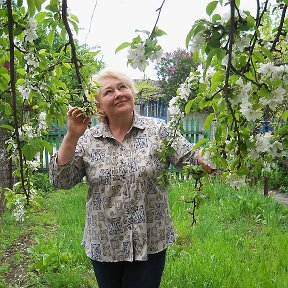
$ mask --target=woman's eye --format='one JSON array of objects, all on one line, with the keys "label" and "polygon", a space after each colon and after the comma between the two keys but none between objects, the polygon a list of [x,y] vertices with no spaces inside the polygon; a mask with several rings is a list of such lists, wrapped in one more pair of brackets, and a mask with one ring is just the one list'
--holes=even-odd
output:
[{"label": "woman's eye", "polygon": [[104,94],[105,95],[109,95],[114,91],[110,90],[106,90]]},{"label": "woman's eye", "polygon": [[127,89],[127,86],[126,85],[122,85],[118,88],[121,90],[123,90]]}]

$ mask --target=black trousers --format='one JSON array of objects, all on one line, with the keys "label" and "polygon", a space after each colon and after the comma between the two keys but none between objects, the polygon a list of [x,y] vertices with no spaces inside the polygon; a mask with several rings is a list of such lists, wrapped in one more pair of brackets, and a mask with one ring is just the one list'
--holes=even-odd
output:
[{"label": "black trousers", "polygon": [[148,261],[136,261],[130,262],[126,261],[116,262],[99,262],[91,259],[97,281],[100,288],[158,288],[160,285],[161,277],[164,269],[166,253],[166,249],[160,252],[155,254],[148,254]]}]

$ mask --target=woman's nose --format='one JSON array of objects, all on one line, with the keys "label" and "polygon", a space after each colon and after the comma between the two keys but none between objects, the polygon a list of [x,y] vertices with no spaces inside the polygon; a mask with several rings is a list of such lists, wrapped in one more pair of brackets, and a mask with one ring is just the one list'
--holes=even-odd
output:
[{"label": "woman's nose", "polygon": [[114,91],[114,97],[117,98],[117,97],[122,95],[122,92],[116,88]]}]

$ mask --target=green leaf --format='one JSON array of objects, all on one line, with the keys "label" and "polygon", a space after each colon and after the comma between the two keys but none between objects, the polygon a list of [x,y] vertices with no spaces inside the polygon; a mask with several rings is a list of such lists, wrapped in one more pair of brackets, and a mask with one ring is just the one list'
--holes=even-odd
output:
[{"label": "green leaf", "polygon": [[78,24],[76,22],[69,18],[68,20],[72,25],[74,29],[74,30],[76,33],[77,35],[79,31],[79,29]]},{"label": "green leaf", "polygon": [[260,97],[264,97],[265,99],[265,97],[270,95],[270,93],[268,89],[267,90],[266,86],[262,86],[258,92],[258,94]]},{"label": "green leaf", "polygon": [[240,6],[240,0],[235,0],[235,4],[238,9]]},{"label": "green leaf", "polygon": [[264,63],[265,62],[265,58],[262,54],[262,53],[258,51],[254,51],[253,55],[258,62],[260,62]]},{"label": "green leaf", "polygon": [[50,46],[54,45],[53,44],[54,37],[55,31],[54,29],[51,29],[48,34],[47,36],[47,40]]},{"label": "green leaf", "polygon": [[35,6],[37,10],[37,11],[41,11],[41,7],[43,3],[44,2],[40,0],[36,0],[35,2]]},{"label": "green leaf", "polygon": [[20,68],[15,71],[21,75],[26,75],[26,70],[24,68]]},{"label": "green leaf", "polygon": [[270,61],[273,61],[273,57],[271,52],[270,51],[270,50],[265,47],[260,47],[260,48],[266,56]]},{"label": "green leaf", "polygon": [[212,22],[215,23],[219,21],[221,21],[222,18],[221,17],[219,14],[214,14],[212,17]]},{"label": "green leaf", "polygon": [[6,129],[12,131],[14,131],[14,127],[6,124],[2,125],[0,125],[0,128]]},{"label": "green leaf", "polygon": [[0,67],[0,73],[1,77],[2,77],[8,82],[10,82],[10,76],[7,69],[3,67]]},{"label": "green leaf", "polygon": [[124,42],[118,46],[115,50],[115,54],[119,52],[119,51],[131,46],[131,43],[129,42]]},{"label": "green leaf", "polygon": [[150,31],[146,30],[140,30],[136,29],[135,32],[139,33],[137,32],[143,33],[149,36],[150,35]]},{"label": "green leaf", "polygon": [[79,20],[77,16],[73,14],[70,15],[71,19],[73,19],[75,22],[79,23]]},{"label": "green leaf", "polygon": [[288,110],[284,111],[284,112],[282,116],[283,120],[286,122],[287,122],[288,116]]},{"label": "green leaf", "polygon": [[47,12],[43,11],[39,12],[35,17],[35,18],[39,24],[40,23],[45,19],[45,18],[47,14]]},{"label": "green leaf", "polygon": [[213,1],[209,3],[206,8],[206,12],[209,16],[213,13],[217,6],[218,5],[218,1]]},{"label": "green leaf", "polygon": [[47,150],[51,155],[53,151],[52,147],[49,142],[42,139],[38,140],[41,146]]},{"label": "green leaf", "polygon": [[194,27],[192,27],[188,33],[186,37],[185,44],[186,44],[186,48],[188,49],[190,41],[194,33]]},{"label": "green leaf", "polygon": [[66,62],[62,62],[62,65],[67,68],[70,69],[71,69],[71,65],[70,64]]},{"label": "green leaf", "polygon": [[164,31],[160,29],[156,28],[153,32],[152,35],[154,39],[154,37],[158,37],[163,36],[168,34]]},{"label": "green leaf", "polygon": [[22,7],[23,3],[23,0],[17,0],[17,5],[18,7]]},{"label": "green leaf", "polygon": [[210,128],[211,124],[211,123],[215,117],[215,114],[214,113],[210,113],[207,117],[204,124],[204,129],[207,130]]},{"label": "green leaf", "polygon": [[23,146],[22,151],[24,155],[27,160],[32,161],[37,152],[34,148],[30,143],[28,143]]},{"label": "green leaf", "polygon": [[28,10],[28,12],[30,16],[34,16],[36,10],[35,1],[36,0],[27,0]]},{"label": "green leaf", "polygon": [[192,151],[194,151],[198,148],[203,144],[209,142],[209,139],[207,138],[202,138],[202,139],[198,141],[194,146],[193,144]]},{"label": "green leaf", "polygon": [[193,100],[195,99],[191,100],[185,105],[185,112],[187,116],[189,114],[194,103],[195,101]]}]

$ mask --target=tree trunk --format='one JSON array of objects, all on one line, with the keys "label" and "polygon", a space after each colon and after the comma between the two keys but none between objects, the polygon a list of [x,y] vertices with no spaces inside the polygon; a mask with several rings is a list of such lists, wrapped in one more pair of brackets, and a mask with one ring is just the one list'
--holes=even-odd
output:
[{"label": "tree trunk", "polygon": [[6,145],[5,142],[8,138],[7,130],[5,129],[0,128],[0,216],[3,212],[5,207],[5,188],[7,187],[11,189],[13,188],[12,167],[12,162],[10,158],[9,160],[9,154],[6,149]]},{"label": "tree trunk", "polygon": [[264,196],[268,196],[269,192],[269,177],[268,176],[264,176]]}]

